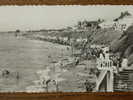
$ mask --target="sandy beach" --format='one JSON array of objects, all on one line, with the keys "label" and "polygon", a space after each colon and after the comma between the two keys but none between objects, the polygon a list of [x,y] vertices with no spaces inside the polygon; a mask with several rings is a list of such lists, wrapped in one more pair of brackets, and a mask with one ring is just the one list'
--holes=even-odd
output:
[{"label": "sandy beach", "polygon": [[[10,74],[15,74],[17,71],[19,74],[21,79],[17,80],[12,76],[16,76],[15,75],[9,76],[9,77],[5,79],[1,78],[0,81],[0,91],[4,92],[9,91],[25,91],[25,88],[28,86],[33,84],[33,81],[38,79],[38,77],[36,73],[37,70],[41,70],[46,68],[52,60],[58,61],[61,57],[65,57],[70,55],[69,51],[67,51],[65,46],[60,45],[56,44],[52,44],[52,43],[35,40],[32,40],[21,37],[14,37],[14,35],[12,33],[11,35],[7,34],[0,34],[0,65],[1,71],[6,69],[7,70],[8,70],[12,73]],[[51,56],[51,58],[48,57]],[[63,51],[63,55],[62,53]]]},{"label": "sandy beach", "polygon": [[[36,40],[32,40],[27,38],[21,37],[14,37],[14,35],[12,33],[11,35],[7,34],[0,34],[0,63],[1,71],[6,70],[10,71],[11,75],[9,77],[5,78],[2,77],[2,75],[0,75],[0,91],[5,92],[22,91],[26,91],[26,88],[35,85],[34,81],[38,80],[39,78],[39,74],[38,76],[37,71],[42,70],[44,70],[47,69],[45,68],[50,66],[52,61],[57,62],[58,62],[62,59],[70,58],[71,52],[71,50],[67,50],[67,46],[60,45],[58,44],[54,44],[49,42]],[[89,78],[81,73],[88,73],[86,69],[86,71],[84,69],[86,65],[80,65],[68,70],[66,69],[68,68],[62,68],[67,71],[61,73],[60,77],[65,80],[61,82],[59,82],[59,91],[62,92],[72,92],[85,91],[83,84],[86,78]],[[16,73],[20,74],[19,75],[19,79],[16,79]]]}]

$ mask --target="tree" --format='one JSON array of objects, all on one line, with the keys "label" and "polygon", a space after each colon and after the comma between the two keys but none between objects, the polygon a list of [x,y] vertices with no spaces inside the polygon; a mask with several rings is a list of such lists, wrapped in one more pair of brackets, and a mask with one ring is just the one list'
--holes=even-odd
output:
[{"label": "tree", "polygon": [[82,22],[80,21],[78,21],[78,28],[81,28],[82,24]]},{"label": "tree", "polygon": [[105,21],[106,20],[100,18],[97,20],[99,24],[100,23],[101,23]]},{"label": "tree", "polygon": [[[81,50],[82,54],[83,54],[87,55],[85,56],[88,57],[88,53],[90,49],[90,46],[93,41],[93,36],[92,38],[93,34],[96,34],[97,30],[96,32],[96,28],[91,28],[90,26],[89,30],[91,31],[87,34],[87,41],[83,44],[82,51]],[[88,49],[89,49],[89,50],[88,51]]]}]

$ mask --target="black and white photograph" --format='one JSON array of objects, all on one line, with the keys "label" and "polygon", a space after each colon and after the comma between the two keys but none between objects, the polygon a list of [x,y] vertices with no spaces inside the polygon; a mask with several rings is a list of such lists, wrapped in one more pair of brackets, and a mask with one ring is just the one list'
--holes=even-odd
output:
[{"label": "black and white photograph", "polygon": [[48,6],[44,5],[42,6],[0,6],[0,73],[0,92],[25,92],[29,93],[52,92],[126,92],[133,91],[133,6],[125,5],[90,5],[84,6],[76,5]]}]

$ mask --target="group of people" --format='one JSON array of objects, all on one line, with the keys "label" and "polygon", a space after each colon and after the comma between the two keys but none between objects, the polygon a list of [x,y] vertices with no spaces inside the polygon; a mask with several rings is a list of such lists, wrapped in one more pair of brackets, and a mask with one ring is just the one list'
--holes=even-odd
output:
[{"label": "group of people", "polygon": [[[125,57],[120,57],[119,55],[115,54],[114,54],[111,52],[109,47],[103,47],[99,48],[91,48],[90,53],[90,54],[96,58],[97,63],[98,67],[99,65],[101,69],[107,68],[108,69],[112,69],[114,73],[117,73],[122,71],[128,67],[128,59]],[[93,91],[94,88],[96,84],[94,83],[92,83],[87,80],[86,80],[84,84],[85,86],[86,91]]]},{"label": "group of people", "polygon": [[106,63],[104,62],[109,62],[109,66],[111,66],[116,67],[118,71],[122,71],[124,69],[128,67],[128,59],[125,57],[121,57],[118,55],[114,54],[110,52],[110,48],[105,46],[106,47],[96,48],[90,48],[90,55],[95,56],[95,58],[96,58],[98,63],[102,63],[103,64],[99,66],[105,66],[106,68]]},{"label": "group of people", "polygon": [[11,72],[11,71],[7,69],[2,69],[4,70],[0,70],[0,76],[3,78],[8,78],[13,76],[14,77],[18,80],[20,79],[20,75],[19,72]]},{"label": "group of people", "polygon": [[123,71],[124,69],[128,68],[128,60],[125,56],[121,58],[118,56],[113,56],[115,57],[111,57],[112,62],[113,60],[113,65],[116,66],[116,67],[118,71]]},{"label": "group of people", "polygon": [[102,49],[101,49],[99,53],[99,57],[98,58],[100,62],[110,62],[111,63],[110,66],[114,67],[118,70],[116,71],[121,71],[126,68],[128,67],[128,59],[125,57],[121,57],[117,55],[115,55],[110,52],[109,53],[109,49],[110,48],[106,47]]}]

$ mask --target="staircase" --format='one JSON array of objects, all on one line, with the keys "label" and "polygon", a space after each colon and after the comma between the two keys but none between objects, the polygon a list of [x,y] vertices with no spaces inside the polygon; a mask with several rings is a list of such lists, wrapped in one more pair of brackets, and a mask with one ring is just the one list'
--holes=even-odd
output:
[{"label": "staircase", "polygon": [[101,91],[101,90],[109,92],[117,92],[124,91],[122,92],[126,91],[125,92],[133,91],[133,68],[128,67],[122,71],[121,71],[117,73],[115,73],[115,69],[116,70],[114,66],[113,67],[113,63],[109,60],[105,60],[105,61],[98,60],[97,68],[100,72],[99,76],[97,78],[96,86],[95,90],[97,91]]},{"label": "staircase", "polygon": [[107,72],[107,70],[102,70],[98,78],[97,77],[97,82],[96,91],[100,90],[99,89],[99,87],[105,76]]},{"label": "staircase", "polygon": [[119,74],[114,75],[114,84],[113,82],[114,86],[114,91],[117,92],[123,91],[128,92],[129,91],[133,91],[133,69],[124,69],[123,71],[119,72]]}]

